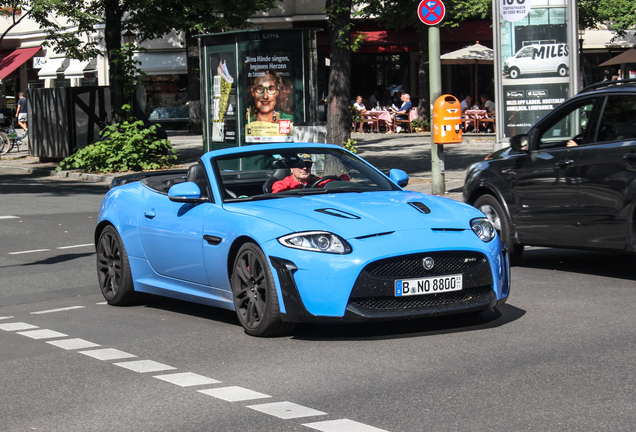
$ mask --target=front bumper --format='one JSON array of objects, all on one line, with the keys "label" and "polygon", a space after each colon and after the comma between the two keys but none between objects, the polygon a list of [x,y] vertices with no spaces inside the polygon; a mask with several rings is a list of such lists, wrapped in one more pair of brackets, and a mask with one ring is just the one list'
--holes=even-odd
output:
[{"label": "front bumper", "polygon": [[[360,322],[374,320],[394,320],[436,316],[484,310],[491,308],[506,301],[509,291],[498,301],[493,285],[493,277],[489,262],[485,255],[479,252],[465,251],[443,251],[411,254],[378,260],[365,266],[358,276],[351,290],[343,316],[319,316],[309,313],[303,302],[294,278],[294,274],[298,267],[292,262],[286,259],[269,256],[278,277],[285,311],[283,320],[291,322]],[[462,273],[463,289],[458,291],[403,297],[396,297],[394,290],[395,281],[400,279],[453,274]],[[421,264],[423,257],[432,257],[440,264],[435,271],[426,271]],[[508,261],[503,251],[504,261]]]}]

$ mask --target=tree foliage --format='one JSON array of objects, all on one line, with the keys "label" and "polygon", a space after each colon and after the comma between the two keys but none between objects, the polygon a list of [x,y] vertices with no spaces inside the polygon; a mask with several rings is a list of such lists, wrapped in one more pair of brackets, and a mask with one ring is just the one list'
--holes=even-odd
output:
[{"label": "tree foliage", "polygon": [[583,28],[588,29],[598,28],[599,24],[604,23],[608,24],[609,28],[616,31],[618,35],[624,36],[628,30],[633,30],[636,26],[636,0],[578,0],[579,25]]}]

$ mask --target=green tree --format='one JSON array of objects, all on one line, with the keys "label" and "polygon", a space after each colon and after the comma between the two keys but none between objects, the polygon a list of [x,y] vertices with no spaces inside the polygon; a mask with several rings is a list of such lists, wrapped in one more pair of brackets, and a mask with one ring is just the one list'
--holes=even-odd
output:
[{"label": "green tree", "polygon": [[[45,12],[33,17],[47,33],[46,44],[72,58],[86,60],[100,54],[100,45],[104,42],[109,63],[109,78],[114,122],[121,122],[123,118],[121,107],[130,101],[125,97],[126,86],[130,81],[130,74],[136,71],[135,62],[130,62],[130,51],[133,47],[122,47],[122,34],[128,31],[135,33],[139,42],[163,36],[174,30],[185,32],[190,86],[190,103],[194,110],[194,117],[200,131],[200,99],[198,43],[193,36],[197,34],[239,28],[247,26],[247,18],[258,11],[269,9],[275,5],[276,0],[236,0],[231,2],[219,0],[194,0],[187,2],[172,0],[35,0],[46,2]],[[104,27],[103,39],[95,30],[102,23]]]},{"label": "green tree", "polygon": [[636,26],[636,0],[578,0],[579,26],[585,29],[593,29],[598,27],[602,23],[607,23],[611,29],[615,30],[617,34],[622,36],[626,34],[628,30],[633,30]]},{"label": "green tree", "polygon": [[342,145],[350,140],[351,114],[349,105],[351,89],[351,52],[353,48],[351,40],[351,18],[352,0],[326,0],[327,25],[330,38],[330,72],[328,81],[327,112],[327,142]]},{"label": "green tree", "polygon": [[147,7],[133,11],[128,17],[127,23],[138,36],[141,41],[161,37],[173,30],[184,31],[188,70],[188,87],[190,114],[190,130],[200,133],[202,124],[199,47],[198,40],[195,35],[213,33],[244,28],[249,25],[248,18],[260,11],[267,11],[276,5],[277,0],[193,0],[186,2],[179,0],[156,0],[150,2]]}]

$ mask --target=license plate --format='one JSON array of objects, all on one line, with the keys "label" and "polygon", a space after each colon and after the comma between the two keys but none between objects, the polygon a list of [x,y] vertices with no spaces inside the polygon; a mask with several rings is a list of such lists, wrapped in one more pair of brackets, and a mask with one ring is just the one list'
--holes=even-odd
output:
[{"label": "license plate", "polygon": [[417,295],[434,294],[438,293],[462,290],[462,274],[455,275],[437,276],[413,279],[401,280],[395,281],[395,297]]}]

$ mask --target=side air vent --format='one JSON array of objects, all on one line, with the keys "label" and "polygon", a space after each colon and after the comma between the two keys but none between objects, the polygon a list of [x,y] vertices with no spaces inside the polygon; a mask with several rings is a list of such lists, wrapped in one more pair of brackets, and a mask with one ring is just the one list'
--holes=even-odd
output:
[{"label": "side air vent", "polygon": [[332,216],[348,219],[360,219],[360,217],[350,213],[341,210],[330,208],[326,208],[322,209],[317,209],[314,211],[326,214]]},{"label": "side air vent", "polygon": [[407,203],[416,209],[420,212],[424,214],[428,214],[431,213],[431,210],[424,204],[420,202],[409,202]]}]

